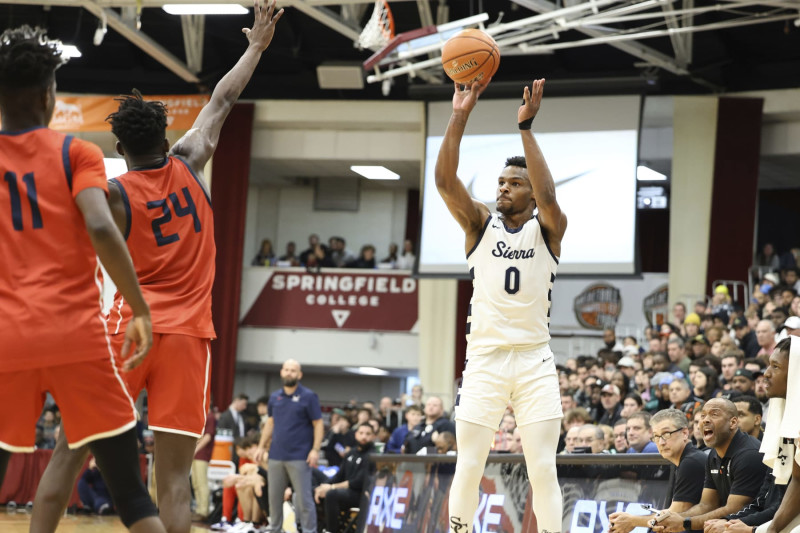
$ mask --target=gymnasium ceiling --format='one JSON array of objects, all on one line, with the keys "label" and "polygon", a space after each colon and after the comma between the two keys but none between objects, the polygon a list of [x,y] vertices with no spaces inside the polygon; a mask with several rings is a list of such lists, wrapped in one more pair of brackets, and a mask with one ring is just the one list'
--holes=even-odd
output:
[{"label": "gymnasium ceiling", "polygon": [[[395,0],[390,2],[398,33],[486,12],[486,26],[503,25],[562,8],[563,16],[544,15],[539,22],[497,34],[498,42],[507,37],[518,44],[502,47],[502,65],[485,97],[517,95],[521,83],[540,76],[548,79],[549,94],[705,94],[800,86],[800,4],[795,0],[648,0],[652,7],[645,9],[647,2],[595,0],[587,5],[569,0]],[[79,47],[84,56],[70,61],[59,73],[59,91],[79,93],[120,93],[134,87],[151,94],[199,92],[213,86],[241,55],[246,43],[239,29],[251,23],[251,15],[206,17],[190,36],[190,54],[201,58],[187,59],[181,17],[164,13],[159,0],[141,0],[141,31],[132,30],[137,0],[15,0],[0,4],[0,28],[25,23],[47,27],[51,35]],[[244,98],[297,99],[383,99],[381,83],[365,84],[364,89],[320,89],[316,67],[330,63],[361,64],[372,52],[354,47],[353,38],[368,20],[373,5],[346,0],[282,0],[287,11],[277,28],[275,38],[244,94]],[[441,80],[441,68],[429,68],[412,79],[404,75],[393,78],[388,99],[449,99],[453,86]],[[104,16],[108,31],[99,47],[91,44],[100,21]],[[163,62],[176,62],[185,74],[178,75]],[[636,20],[610,18],[627,12],[640,17]],[[631,39],[625,34],[637,33],[643,38]],[[755,19],[774,21],[750,25]]]}]

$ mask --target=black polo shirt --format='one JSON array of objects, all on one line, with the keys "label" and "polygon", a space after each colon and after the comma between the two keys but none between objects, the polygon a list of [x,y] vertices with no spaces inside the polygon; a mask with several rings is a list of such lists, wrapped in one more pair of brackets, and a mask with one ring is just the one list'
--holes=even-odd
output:
[{"label": "black polo shirt", "polygon": [[728,448],[724,457],[720,458],[715,449],[711,449],[708,458],[704,484],[704,488],[715,489],[718,494],[718,499],[720,506],[724,506],[730,494],[745,496],[752,498],[758,494],[767,468],[762,461],[762,455],[759,450],[761,442],[738,429]]},{"label": "black polo shirt", "polygon": [[669,487],[666,501],[671,505],[672,502],[687,502],[693,505],[698,503],[701,498],[703,487],[700,481],[705,476],[707,457],[705,453],[697,448],[689,441],[684,448],[677,466],[671,464]]}]

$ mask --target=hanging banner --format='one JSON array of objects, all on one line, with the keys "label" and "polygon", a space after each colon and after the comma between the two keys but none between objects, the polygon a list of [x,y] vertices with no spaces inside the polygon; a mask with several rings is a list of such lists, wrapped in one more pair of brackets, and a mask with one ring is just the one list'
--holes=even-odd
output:
[{"label": "hanging banner", "polygon": [[246,269],[242,281],[242,325],[255,327],[308,328],[385,331],[411,331],[417,322],[417,281],[406,272],[400,273],[382,270],[346,269],[327,269],[320,272],[309,272],[301,268],[259,268]]},{"label": "hanging banner", "polygon": [[[105,121],[106,117],[117,110],[119,103],[114,99],[118,96],[57,96],[53,116],[49,127],[55,130],[66,132],[82,132],[99,131],[110,132],[110,125]],[[145,95],[144,99],[148,101],[162,101],[167,107],[167,130],[175,130],[184,131],[190,129],[202,108],[209,100],[208,95]]]}]

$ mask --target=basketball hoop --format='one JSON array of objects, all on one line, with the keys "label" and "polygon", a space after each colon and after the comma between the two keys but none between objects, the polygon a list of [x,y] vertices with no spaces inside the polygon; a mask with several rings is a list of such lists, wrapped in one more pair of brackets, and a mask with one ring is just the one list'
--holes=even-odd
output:
[{"label": "basketball hoop", "polygon": [[394,23],[393,16],[388,3],[386,0],[376,0],[372,14],[358,39],[358,43],[361,48],[376,50],[382,48],[394,37]]}]

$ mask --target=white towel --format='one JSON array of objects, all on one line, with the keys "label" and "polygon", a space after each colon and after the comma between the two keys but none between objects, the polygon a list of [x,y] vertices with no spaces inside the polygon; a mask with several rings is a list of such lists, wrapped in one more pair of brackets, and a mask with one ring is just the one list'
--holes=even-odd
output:
[{"label": "white towel", "polygon": [[800,395],[793,385],[800,384],[800,364],[796,363],[800,355],[800,337],[792,336],[788,369],[787,392],[787,398],[770,398],[765,434],[763,436],[760,451],[764,454],[763,461],[766,465],[772,468],[777,483],[783,485],[787,484],[791,475],[793,464],[792,459],[796,460],[794,440],[800,436]]}]

